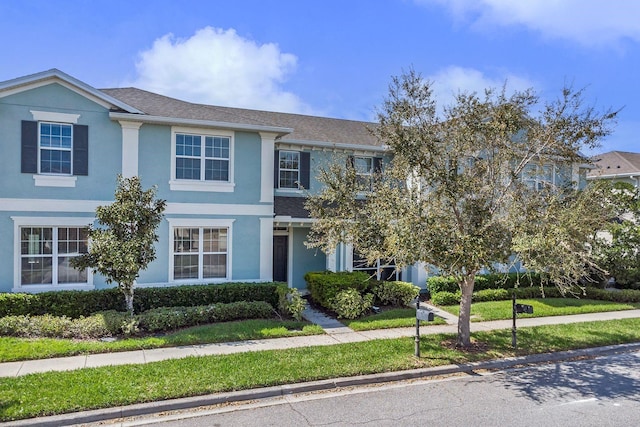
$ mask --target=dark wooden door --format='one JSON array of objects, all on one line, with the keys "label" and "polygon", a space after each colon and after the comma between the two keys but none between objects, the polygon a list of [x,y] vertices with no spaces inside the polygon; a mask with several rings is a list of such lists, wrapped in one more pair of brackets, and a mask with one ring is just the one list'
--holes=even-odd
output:
[{"label": "dark wooden door", "polygon": [[274,236],[273,241],[273,281],[287,282],[288,246],[288,236]]}]

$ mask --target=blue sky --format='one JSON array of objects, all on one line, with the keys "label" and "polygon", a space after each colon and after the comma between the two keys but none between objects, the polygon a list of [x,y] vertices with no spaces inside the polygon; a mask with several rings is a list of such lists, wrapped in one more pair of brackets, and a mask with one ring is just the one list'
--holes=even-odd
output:
[{"label": "blue sky", "polygon": [[370,121],[386,93],[390,78],[412,67],[433,82],[438,102],[446,105],[457,90],[478,91],[508,82],[508,87],[518,89],[533,87],[545,99],[554,99],[567,82],[576,88],[587,87],[587,103],[599,109],[623,107],[615,131],[598,151],[640,151],[640,107],[638,99],[640,54],[640,2],[636,0],[237,0],[227,1],[110,0],[0,1],[0,81],[53,68],[57,68],[97,88],[134,86],[182,99],[211,104],[303,113]]}]

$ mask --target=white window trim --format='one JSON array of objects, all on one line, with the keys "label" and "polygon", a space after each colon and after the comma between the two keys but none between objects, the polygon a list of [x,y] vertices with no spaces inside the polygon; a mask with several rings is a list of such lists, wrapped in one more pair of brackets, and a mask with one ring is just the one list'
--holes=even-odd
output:
[{"label": "white window trim", "polygon": [[[33,120],[38,122],[38,171],[40,167],[40,147],[39,143],[40,127],[40,122],[50,122],[66,124],[77,124],[81,115],[46,111],[30,110]],[[52,187],[59,187],[72,188],[76,186],[77,177],[72,175],[59,175],[35,174],[33,177],[35,186]]]},{"label": "white window trim", "polygon": [[[191,191],[214,192],[233,192],[235,189],[234,174],[234,158],[235,132],[224,130],[197,128],[180,127],[174,126],[171,133],[171,171],[169,184],[172,191]],[[196,180],[180,180],[176,179],[176,134],[198,135],[203,137],[210,136],[218,136],[230,138],[229,157],[229,178],[228,182]]]},{"label": "white window trim", "polygon": [[[232,226],[235,220],[231,219],[211,219],[189,218],[166,218],[169,225],[169,260],[168,277],[170,283],[191,283],[195,284],[200,283],[219,283],[227,282],[232,280],[232,253],[233,231]],[[174,238],[173,229],[178,227],[205,228],[227,228],[227,264],[226,268],[227,276],[223,278],[191,279],[180,279],[176,280],[173,278],[174,260]]]},{"label": "white window trim", "polygon": [[49,122],[56,122],[73,124],[77,124],[78,120],[81,115],[77,114],[72,114],[53,112],[30,110],[32,114],[33,120],[40,122],[40,121]]},{"label": "white window trim", "polygon": [[12,292],[16,292],[35,293],[56,290],[90,290],[95,289],[92,270],[88,268],[87,277],[87,284],[50,285],[27,285],[23,286],[21,283],[21,248],[20,227],[87,227],[96,220],[92,217],[33,217],[11,216],[14,223],[14,276]]},{"label": "white window trim", "polygon": [[[533,191],[540,191],[542,186],[547,183],[555,187],[556,185],[556,177],[558,170],[555,163],[546,163],[544,164],[532,164],[535,168],[535,172],[533,176],[527,176],[524,168],[521,174],[521,179],[525,182],[533,182],[534,186]],[[548,166],[551,170],[551,181],[544,179],[545,175],[544,168]]]},{"label": "white window trim", "polygon": [[[293,150],[279,150],[278,157],[278,189],[283,191],[287,191],[300,192],[300,184],[301,176],[300,178],[301,170],[300,172],[301,160],[301,152]],[[280,155],[283,153],[292,153],[297,154],[298,158],[298,166],[297,170],[298,178],[295,182],[296,182],[296,187],[282,187],[281,184],[282,180],[281,175],[281,171],[294,171],[294,169],[284,169],[280,168]]]},{"label": "white window trim", "polygon": [[35,186],[54,187],[66,187],[70,188],[76,186],[77,176],[55,175],[37,175],[37,174],[33,176]]}]

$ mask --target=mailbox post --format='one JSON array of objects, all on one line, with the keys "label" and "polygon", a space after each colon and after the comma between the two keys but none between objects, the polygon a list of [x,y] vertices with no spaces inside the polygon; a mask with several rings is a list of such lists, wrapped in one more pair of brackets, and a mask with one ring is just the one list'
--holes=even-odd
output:
[{"label": "mailbox post", "polygon": [[533,306],[524,304],[517,304],[516,301],[515,291],[512,294],[512,316],[513,320],[512,327],[512,345],[514,349],[517,349],[517,333],[516,322],[517,314],[520,313],[533,314]]},{"label": "mailbox post", "polygon": [[419,296],[415,299],[416,307],[416,324],[415,347],[415,356],[420,358],[420,320],[427,321],[434,321],[434,313],[427,309],[421,309],[420,306]]}]

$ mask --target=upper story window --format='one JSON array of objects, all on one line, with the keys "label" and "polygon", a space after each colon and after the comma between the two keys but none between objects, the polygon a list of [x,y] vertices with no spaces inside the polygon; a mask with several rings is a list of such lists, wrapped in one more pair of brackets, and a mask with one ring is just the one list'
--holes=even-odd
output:
[{"label": "upper story window", "polygon": [[371,190],[373,183],[374,174],[381,169],[382,162],[382,158],[378,157],[354,156],[349,156],[347,165],[354,168],[356,177],[356,183],[361,190]]},{"label": "upper story window", "polygon": [[176,134],[176,179],[184,179],[229,182],[230,138],[226,137],[218,137],[194,135]]},{"label": "upper story window", "polygon": [[31,111],[34,121],[22,121],[21,132],[21,172],[34,174],[35,186],[48,186],[71,187],[75,186],[75,176],[88,176],[88,126],[76,124],[80,115],[62,113],[35,111]]},{"label": "upper story window", "polygon": [[299,189],[300,162],[300,153],[292,151],[279,151],[279,188],[288,188]]},{"label": "upper story window", "polygon": [[275,153],[274,176],[275,174],[274,184],[274,188],[298,190],[302,188],[306,189],[310,189],[310,153],[303,151],[295,151],[277,150]]},{"label": "upper story window", "polygon": [[233,191],[233,133],[205,130],[199,131],[191,129],[174,129],[174,140],[172,148],[172,178],[170,185],[172,190],[201,191],[218,191],[229,192]]},{"label": "upper story window", "polygon": [[522,181],[527,187],[533,190],[539,191],[549,186],[555,185],[555,166],[550,164],[542,165],[528,164],[523,168],[522,175]]},{"label": "upper story window", "polygon": [[41,122],[39,125],[39,159],[40,173],[72,175],[72,133],[73,127],[69,124]]}]

